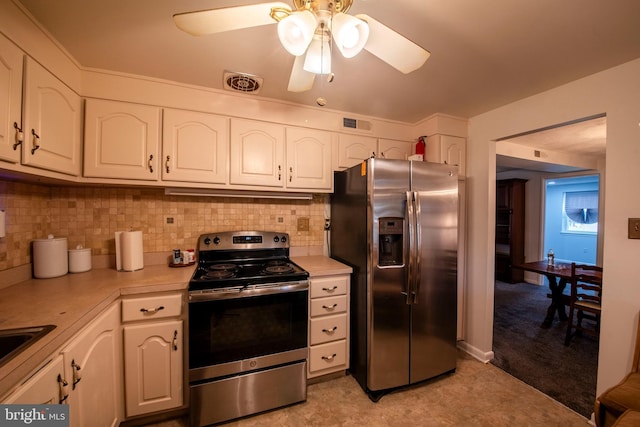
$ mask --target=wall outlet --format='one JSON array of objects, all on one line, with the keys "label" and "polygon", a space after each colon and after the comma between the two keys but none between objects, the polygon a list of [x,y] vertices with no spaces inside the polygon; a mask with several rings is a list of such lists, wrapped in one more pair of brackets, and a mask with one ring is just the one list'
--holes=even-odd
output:
[{"label": "wall outlet", "polygon": [[297,231],[309,231],[309,218],[307,217],[299,217],[297,221]]},{"label": "wall outlet", "polygon": [[324,228],[325,232],[326,230],[330,230],[331,222],[330,224],[330,219],[326,218],[325,221]]},{"label": "wall outlet", "polygon": [[629,218],[628,221],[628,238],[631,239],[640,239],[640,218]]}]

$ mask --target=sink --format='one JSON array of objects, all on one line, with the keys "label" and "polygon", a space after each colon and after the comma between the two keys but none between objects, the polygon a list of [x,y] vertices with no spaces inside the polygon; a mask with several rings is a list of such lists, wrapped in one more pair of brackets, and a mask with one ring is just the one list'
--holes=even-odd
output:
[{"label": "sink", "polygon": [[1,366],[44,336],[56,327],[55,325],[45,325],[43,326],[39,326],[10,329],[0,330],[0,366]]}]

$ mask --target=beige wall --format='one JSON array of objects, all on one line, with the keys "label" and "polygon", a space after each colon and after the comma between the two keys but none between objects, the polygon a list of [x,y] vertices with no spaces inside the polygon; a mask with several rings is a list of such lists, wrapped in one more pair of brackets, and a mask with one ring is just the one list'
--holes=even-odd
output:
[{"label": "beige wall", "polygon": [[[0,271],[31,263],[30,242],[34,239],[44,238],[49,234],[59,237],[67,237],[70,249],[80,245],[92,248],[92,255],[110,255],[115,253],[114,232],[131,229],[144,231],[144,252],[168,252],[174,248],[195,248],[198,236],[203,233],[214,231],[257,230],[290,232],[292,249],[306,255],[305,250],[322,250],[324,235],[324,209],[328,196],[316,194],[312,200],[286,200],[239,198],[166,196],[161,189],[49,186],[8,181],[0,181],[0,209],[6,210],[7,236],[0,239]],[[309,231],[297,231],[297,220],[302,217],[309,218]],[[167,224],[168,216],[174,219],[173,224]],[[278,217],[282,217],[283,223],[278,223]]]},{"label": "beige wall", "polygon": [[621,379],[630,368],[640,305],[640,293],[635,266],[640,258],[640,240],[627,239],[627,218],[640,216],[640,198],[636,194],[640,179],[640,170],[637,166],[640,156],[640,59],[638,59],[529,98],[524,99],[472,118],[469,122],[469,136],[467,149],[468,203],[469,209],[468,252],[466,343],[467,349],[478,358],[492,357],[493,283],[494,266],[493,255],[495,205],[496,139],[577,119],[605,113],[607,117],[607,149],[604,179],[605,187],[605,206],[603,260],[605,293],[603,299],[602,327],[600,345],[597,390],[601,392]]}]

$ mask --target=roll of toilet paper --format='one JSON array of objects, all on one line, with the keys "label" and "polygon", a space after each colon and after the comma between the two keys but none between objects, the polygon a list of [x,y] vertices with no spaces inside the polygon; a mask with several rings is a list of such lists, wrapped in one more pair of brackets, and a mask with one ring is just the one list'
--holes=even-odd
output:
[{"label": "roll of toilet paper", "polygon": [[120,234],[120,240],[121,262],[122,270],[127,271],[134,271],[142,269],[144,267],[143,262],[143,240],[142,231],[127,231]]}]

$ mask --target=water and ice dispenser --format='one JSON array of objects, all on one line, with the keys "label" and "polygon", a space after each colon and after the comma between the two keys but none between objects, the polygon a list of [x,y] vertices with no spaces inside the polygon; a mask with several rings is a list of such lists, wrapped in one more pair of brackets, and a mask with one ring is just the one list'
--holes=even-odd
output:
[{"label": "water and ice dispenser", "polygon": [[404,218],[388,217],[379,219],[379,256],[378,265],[382,267],[385,266],[399,266],[403,264],[403,240]]}]

